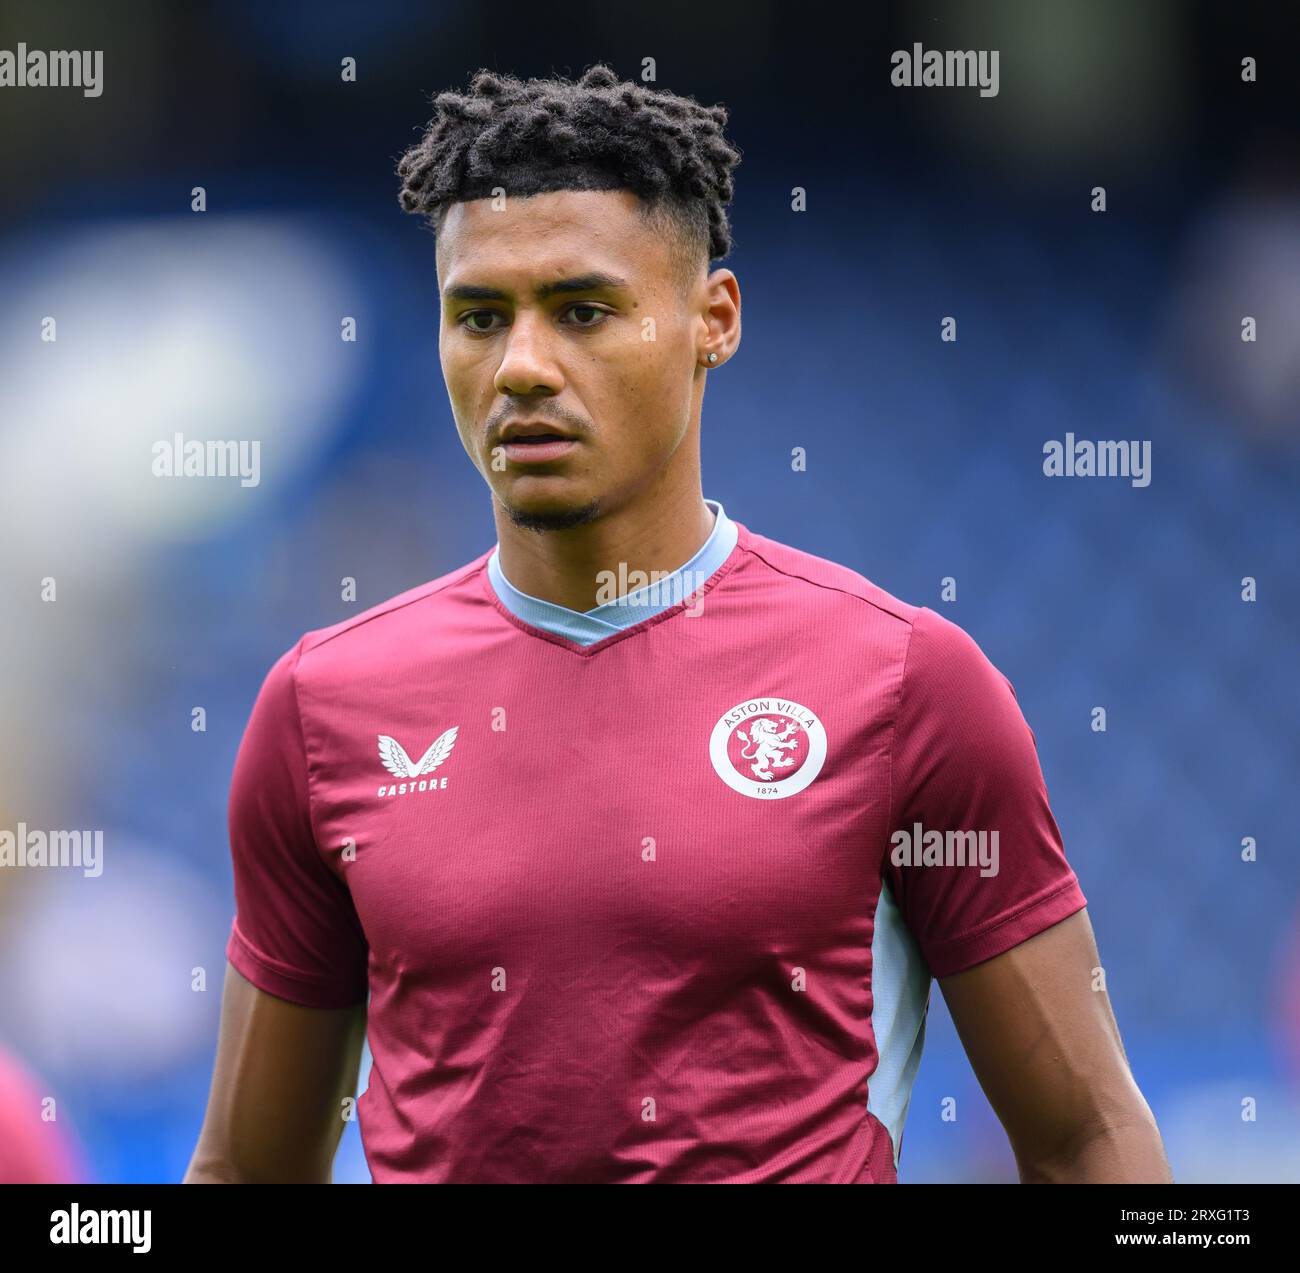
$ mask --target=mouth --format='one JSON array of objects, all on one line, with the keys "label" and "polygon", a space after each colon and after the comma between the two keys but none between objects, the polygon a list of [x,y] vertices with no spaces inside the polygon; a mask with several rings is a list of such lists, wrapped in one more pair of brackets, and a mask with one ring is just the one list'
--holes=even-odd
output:
[{"label": "mouth", "polygon": [[553,461],[567,455],[578,444],[570,439],[563,439],[555,436],[539,438],[521,438],[504,443],[502,448],[507,458],[514,463],[531,464]]},{"label": "mouth", "polygon": [[512,463],[525,464],[535,464],[548,462],[561,458],[577,446],[576,440],[547,424],[516,422],[506,426],[501,436],[500,446],[506,456]]}]

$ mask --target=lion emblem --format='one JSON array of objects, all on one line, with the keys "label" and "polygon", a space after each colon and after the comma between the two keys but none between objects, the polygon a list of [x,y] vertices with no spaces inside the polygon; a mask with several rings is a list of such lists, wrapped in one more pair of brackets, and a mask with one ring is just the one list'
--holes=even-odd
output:
[{"label": "lion emblem", "polygon": [[737,731],[737,736],[746,746],[741,755],[747,761],[752,761],[751,771],[759,780],[770,781],[774,779],[776,770],[788,768],[795,764],[795,758],[784,754],[798,747],[797,738],[791,741],[789,737],[801,728],[796,722],[791,722],[781,729],[773,719],[762,717],[753,722],[747,735],[743,730]]}]

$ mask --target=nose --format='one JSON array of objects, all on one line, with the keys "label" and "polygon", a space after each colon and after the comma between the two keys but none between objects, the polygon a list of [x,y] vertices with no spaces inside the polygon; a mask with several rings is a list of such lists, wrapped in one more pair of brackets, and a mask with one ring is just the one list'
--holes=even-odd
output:
[{"label": "nose", "polygon": [[519,311],[516,315],[506,337],[495,381],[495,389],[503,395],[525,395],[541,392],[554,394],[560,392],[564,384],[553,346],[553,336],[546,316]]}]

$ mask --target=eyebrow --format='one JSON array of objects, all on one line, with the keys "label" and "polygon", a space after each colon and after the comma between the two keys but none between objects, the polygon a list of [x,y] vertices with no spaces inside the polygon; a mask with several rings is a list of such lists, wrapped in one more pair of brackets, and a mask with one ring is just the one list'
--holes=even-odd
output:
[{"label": "eyebrow", "polygon": [[[626,288],[626,280],[601,272],[593,272],[539,285],[534,290],[534,295],[539,302],[555,295],[595,291],[596,290]],[[490,300],[503,301],[511,299],[510,294],[502,290],[473,284],[461,284],[444,290],[444,300]]]}]

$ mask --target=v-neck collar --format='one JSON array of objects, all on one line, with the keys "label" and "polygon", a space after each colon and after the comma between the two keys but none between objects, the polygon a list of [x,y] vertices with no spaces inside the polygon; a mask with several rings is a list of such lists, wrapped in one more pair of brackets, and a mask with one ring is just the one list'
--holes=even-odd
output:
[{"label": "v-neck collar", "polygon": [[740,555],[735,551],[745,528],[729,519],[719,501],[704,501],[715,510],[715,524],[704,545],[688,562],[667,576],[583,614],[513,589],[500,570],[496,546],[487,554],[481,573],[483,593],[498,612],[521,631],[583,655],[594,653],[676,615],[715,586],[736,565]]},{"label": "v-neck collar", "polygon": [[519,620],[581,646],[588,646],[645,621],[674,606],[693,593],[722,565],[736,545],[737,531],[720,502],[704,500],[714,513],[714,524],[708,537],[691,559],[667,575],[583,613],[527,594],[515,588],[505,577],[499,562],[499,545],[490,552],[487,564],[488,578],[499,602]]}]

